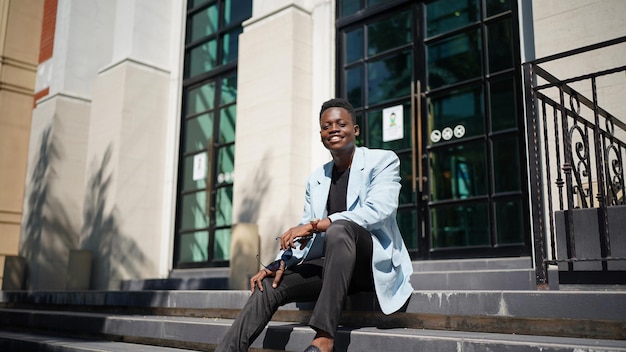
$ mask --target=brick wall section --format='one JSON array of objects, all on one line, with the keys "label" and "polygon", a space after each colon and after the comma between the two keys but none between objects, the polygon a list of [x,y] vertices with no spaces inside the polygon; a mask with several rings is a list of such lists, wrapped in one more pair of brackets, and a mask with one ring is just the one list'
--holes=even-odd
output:
[{"label": "brick wall section", "polygon": [[33,108],[36,108],[36,104],[38,100],[48,95],[49,93],[49,88],[46,88],[34,94]]},{"label": "brick wall section", "polygon": [[53,53],[53,49],[55,32],[57,10],[58,4],[58,0],[45,0],[44,5],[44,11],[43,16],[39,58],[39,64],[51,58]]}]

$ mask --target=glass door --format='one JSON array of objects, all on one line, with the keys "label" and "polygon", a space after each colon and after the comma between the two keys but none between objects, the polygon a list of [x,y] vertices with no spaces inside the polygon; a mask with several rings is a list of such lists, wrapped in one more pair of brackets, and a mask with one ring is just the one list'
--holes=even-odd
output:
[{"label": "glass door", "polygon": [[529,255],[530,250],[527,208],[525,161],[522,132],[518,36],[514,1],[468,0],[440,0],[425,2],[414,1],[372,2],[338,1],[338,92],[355,106],[361,131],[360,146],[394,150],[401,160],[402,185],[398,219],[405,241],[414,259],[483,257]]}]

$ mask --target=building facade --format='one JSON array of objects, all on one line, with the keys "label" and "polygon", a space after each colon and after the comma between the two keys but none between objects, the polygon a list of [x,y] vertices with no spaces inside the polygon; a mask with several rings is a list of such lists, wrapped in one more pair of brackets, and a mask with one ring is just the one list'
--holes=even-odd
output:
[{"label": "building facade", "polygon": [[[186,1],[152,0],[44,0],[44,8],[55,7],[55,28],[43,29],[52,39],[52,51],[38,66],[27,167],[19,253],[27,262],[29,289],[65,289],[69,259],[77,250],[87,250],[93,255],[90,289],[118,289],[122,280],[167,277],[171,271],[227,266],[245,250],[233,244],[233,229],[242,224],[254,224],[261,262],[271,262],[277,249],[274,238],[301,219],[305,176],[330,157],[319,141],[318,110],[322,102],[333,97],[346,97],[355,106],[361,131],[359,145],[394,150],[401,159],[402,187],[398,220],[413,260],[533,257],[533,222],[529,196],[531,191],[522,67],[523,62],[626,35],[625,4],[618,0],[540,2],[519,0],[428,1],[328,0],[190,0]],[[623,65],[624,45],[613,52],[575,63],[554,65],[555,74],[570,77],[595,65]],[[619,97],[605,96],[602,104],[620,114]],[[623,79],[606,85],[624,85]]]}]

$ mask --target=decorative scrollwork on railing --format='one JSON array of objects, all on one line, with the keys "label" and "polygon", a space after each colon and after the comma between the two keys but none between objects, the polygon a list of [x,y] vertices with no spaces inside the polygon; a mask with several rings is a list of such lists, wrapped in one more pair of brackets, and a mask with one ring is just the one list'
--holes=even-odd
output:
[{"label": "decorative scrollwork on railing", "polygon": [[591,173],[590,168],[590,160],[589,137],[588,133],[582,129],[580,125],[574,124],[569,131],[569,139],[573,146],[572,150],[576,152],[572,156],[572,170],[575,181],[571,186],[572,193],[580,196],[581,206],[579,207],[586,208],[590,207],[590,195],[592,194],[591,185],[589,181]]},{"label": "decorative scrollwork on railing", "polygon": [[606,160],[609,166],[607,169],[608,173],[607,177],[608,183],[608,197],[607,201],[608,205],[621,205],[625,204],[624,192],[623,161],[621,154],[617,146],[611,143],[606,149]]}]

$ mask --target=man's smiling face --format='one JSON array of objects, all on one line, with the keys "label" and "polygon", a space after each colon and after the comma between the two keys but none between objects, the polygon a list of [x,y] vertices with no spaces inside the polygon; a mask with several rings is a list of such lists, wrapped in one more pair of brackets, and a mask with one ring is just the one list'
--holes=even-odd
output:
[{"label": "man's smiling face", "polygon": [[350,114],[345,108],[333,107],[324,111],[320,119],[320,133],[322,142],[326,148],[332,152],[337,151],[352,149],[355,147],[356,136],[359,136],[359,126],[354,123]]}]

